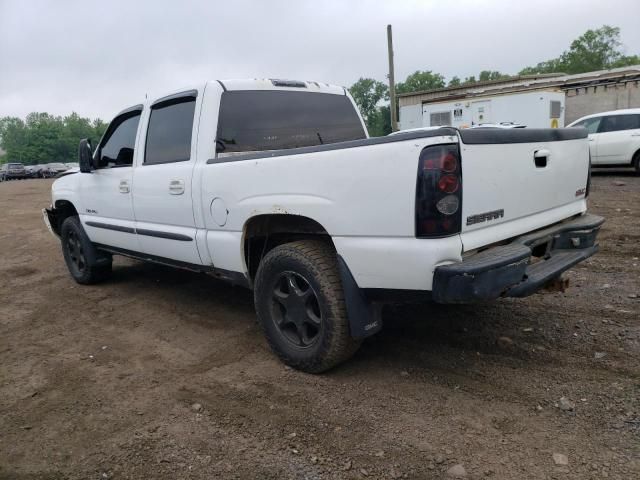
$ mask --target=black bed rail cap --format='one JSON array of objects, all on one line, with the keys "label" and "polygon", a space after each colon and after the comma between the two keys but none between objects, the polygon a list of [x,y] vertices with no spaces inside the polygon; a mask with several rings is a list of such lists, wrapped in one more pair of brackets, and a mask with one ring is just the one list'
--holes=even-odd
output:
[{"label": "black bed rail cap", "polygon": [[515,129],[495,128],[482,128],[462,129],[458,130],[463,144],[494,144],[527,143],[546,142],[563,141],[587,138],[588,134],[587,130],[582,127],[571,127],[569,128],[519,128]]}]

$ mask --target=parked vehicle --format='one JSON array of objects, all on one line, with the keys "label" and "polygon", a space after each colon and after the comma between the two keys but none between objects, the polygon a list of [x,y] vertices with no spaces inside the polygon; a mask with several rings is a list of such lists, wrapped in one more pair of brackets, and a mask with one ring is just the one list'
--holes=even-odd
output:
[{"label": "parked vehicle", "polygon": [[0,168],[0,176],[3,181],[28,178],[28,175],[23,164],[21,163],[5,163]]},{"label": "parked vehicle", "polygon": [[70,168],[65,165],[66,164],[60,163],[48,163],[50,164],[46,164],[47,170],[51,173],[51,177],[66,171]]},{"label": "parked vehicle", "polygon": [[51,207],[42,211],[46,225],[61,239],[64,258],[72,277],[80,284],[98,283],[111,273],[113,255],[118,254],[207,273],[253,290],[258,320],[273,350],[287,365],[309,372],[321,372],[351,357],[364,338],[381,330],[381,305],[388,302],[429,299],[441,303],[467,303],[530,295],[597,251],[596,236],[603,219],[586,213],[589,184],[588,144],[585,129],[435,129],[370,139],[356,106],[346,89],[320,83],[273,80],[212,81],[128,108],[115,117],[92,155],[87,139],[79,144],[80,173],[69,173],[53,182]]},{"label": "parked vehicle", "polygon": [[569,127],[585,127],[588,132],[592,165],[600,167],[610,167],[633,166],[638,174],[640,171],[640,108],[604,112],[583,117],[570,124]]},{"label": "parked vehicle", "polygon": [[27,165],[26,167],[25,165],[25,170],[26,178],[36,178],[37,171],[35,166],[33,165]]}]

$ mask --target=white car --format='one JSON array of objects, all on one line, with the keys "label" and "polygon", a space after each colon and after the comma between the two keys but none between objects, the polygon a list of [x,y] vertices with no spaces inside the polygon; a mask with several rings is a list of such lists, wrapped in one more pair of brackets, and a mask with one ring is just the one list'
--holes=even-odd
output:
[{"label": "white car", "polygon": [[273,350],[287,365],[309,372],[321,372],[351,357],[363,339],[382,328],[381,305],[387,302],[428,299],[442,303],[467,303],[530,295],[597,251],[596,235],[604,219],[586,213],[589,188],[589,155],[585,129],[466,129],[442,128],[368,139],[366,128],[350,95],[344,88],[315,82],[252,79],[205,82],[128,108],[114,118],[93,154],[85,139],[79,143],[80,171],[57,178],[52,187],[52,207],[43,211],[45,224],[61,239],[63,256],[73,279],[84,285],[104,280],[111,271],[113,254],[204,272],[253,290],[258,320]]},{"label": "white car", "polygon": [[569,127],[582,127],[587,128],[590,145],[591,161],[593,166],[607,167],[633,166],[636,172],[640,173],[640,108],[611,111],[595,114],[583,117],[570,124]]}]

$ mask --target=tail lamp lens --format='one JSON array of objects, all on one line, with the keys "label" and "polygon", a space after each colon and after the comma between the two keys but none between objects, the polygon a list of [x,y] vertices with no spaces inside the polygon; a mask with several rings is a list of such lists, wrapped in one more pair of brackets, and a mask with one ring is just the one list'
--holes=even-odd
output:
[{"label": "tail lamp lens", "polygon": [[442,158],[441,165],[441,169],[446,172],[453,172],[456,170],[457,166],[457,160],[456,158],[453,154],[449,153]]},{"label": "tail lamp lens", "polygon": [[457,144],[447,144],[443,145],[435,145],[424,148],[420,155],[417,178],[416,199],[416,236],[420,238],[446,236],[461,232],[461,224],[462,182],[459,149]]},{"label": "tail lamp lens", "polygon": [[458,180],[457,176],[450,174],[446,174],[448,175],[441,176],[438,182],[438,188],[442,191],[446,193],[454,193],[458,188]]},{"label": "tail lamp lens", "polygon": [[456,195],[448,195],[443,198],[436,203],[436,209],[441,213],[445,215],[452,215],[458,211],[460,201]]}]

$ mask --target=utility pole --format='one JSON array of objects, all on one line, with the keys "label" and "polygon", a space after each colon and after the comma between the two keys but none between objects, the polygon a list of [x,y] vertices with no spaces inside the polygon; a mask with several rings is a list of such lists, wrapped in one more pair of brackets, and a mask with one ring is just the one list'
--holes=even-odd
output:
[{"label": "utility pole", "polygon": [[391,122],[392,132],[397,131],[396,104],[395,86],[394,75],[393,44],[392,37],[392,26],[387,24],[388,55],[389,65],[389,72],[388,76],[389,82],[390,106],[391,118]]}]

